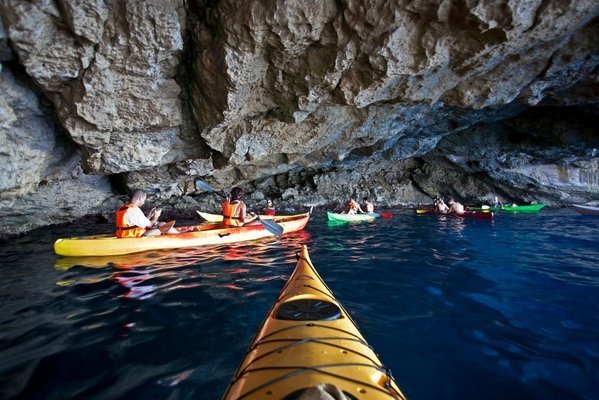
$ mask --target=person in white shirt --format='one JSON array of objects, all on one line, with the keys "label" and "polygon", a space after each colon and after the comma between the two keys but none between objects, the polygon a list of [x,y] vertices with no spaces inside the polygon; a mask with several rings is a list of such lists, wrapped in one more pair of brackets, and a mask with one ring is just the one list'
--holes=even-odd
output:
[{"label": "person in white shirt", "polygon": [[179,233],[179,231],[173,228],[165,225],[164,227],[169,229],[159,229],[164,223],[157,223],[162,211],[159,209],[153,208],[146,217],[140,207],[145,203],[146,198],[146,194],[142,189],[137,189],[131,194],[130,202],[118,208],[116,212],[116,236],[120,238],[124,238],[161,235],[166,230],[164,233],[173,234]]}]

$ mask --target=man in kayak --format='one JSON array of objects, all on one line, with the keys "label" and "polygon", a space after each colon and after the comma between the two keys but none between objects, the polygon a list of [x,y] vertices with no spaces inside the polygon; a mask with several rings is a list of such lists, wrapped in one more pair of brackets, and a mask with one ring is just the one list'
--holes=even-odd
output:
[{"label": "man in kayak", "polygon": [[247,208],[244,202],[244,190],[240,187],[234,187],[231,191],[230,197],[226,198],[222,205],[223,224],[228,227],[237,227],[249,225],[254,225],[259,223],[255,214],[247,212]]},{"label": "man in kayak", "polygon": [[116,230],[115,235],[119,238],[132,238],[146,236],[154,236],[163,234],[163,230],[165,234],[176,234],[180,231],[168,226],[164,223],[157,223],[162,211],[154,207],[146,217],[140,207],[144,205],[147,195],[142,189],[135,189],[131,195],[130,202],[119,207],[116,212]]},{"label": "man in kayak", "polygon": [[463,205],[461,203],[457,202],[452,198],[449,198],[448,203],[449,208],[447,212],[448,213],[450,213],[463,214],[465,210]]},{"label": "man in kayak", "polygon": [[434,200],[433,202],[434,210],[436,213],[445,214],[449,212],[449,208],[448,207],[443,200],[443,199],[437,196]]},{"label": "man in kayak", "polygon": [[364,208],[366,211],[366,213],[374,213],[374,206],[372,202],[370,202],[368,197],[364,197],[363,201],[364,203]]}]

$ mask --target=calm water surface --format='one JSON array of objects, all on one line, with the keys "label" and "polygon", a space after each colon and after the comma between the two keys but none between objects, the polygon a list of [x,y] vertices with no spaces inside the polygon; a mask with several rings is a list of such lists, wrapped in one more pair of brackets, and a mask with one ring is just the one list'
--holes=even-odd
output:
[{"label": "calm water surface", "polygon": [[53,254],[52,243],[58,237],[111,231],[108,225],[45,229],[0,246],[0,399],[219,399],[254,334],[295,265],[295,254],[303,243],[308,244],[312,260],[331,289],[348,310],[410,399],[599,399],[599,218],[581,216],[565,210],[544,210],[538,214],[499,214],[494,222],[418,215],[408,211],[394,211],[394,218],[355,224],[329,224],[322,213],[316,213],[305,231],[280,238],[232,246],[218,246],[105,258],[59,258]]}]

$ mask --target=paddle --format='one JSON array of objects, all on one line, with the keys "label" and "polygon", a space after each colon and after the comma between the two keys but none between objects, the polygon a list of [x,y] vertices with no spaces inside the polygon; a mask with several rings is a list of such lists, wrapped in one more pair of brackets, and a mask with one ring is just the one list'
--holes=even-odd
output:
[{"label": "paddle", "polygon": [[[256,219],[262,224],[264,228],[274,235],[278,236],[282,235],[284,231],[283,227],[272,220],[263,220],[256,214]],[[196,183],[196,187],[202,190],[214,193],[225,199],[227,198],[225,195],[219,192],[207,183],[197,179]]]},{"label": "paddle", "polygon": [[157,227],[161,232],[163,234],[167,234],[170,229],[174,226],[176,221],[172,220],[162,224]]}]

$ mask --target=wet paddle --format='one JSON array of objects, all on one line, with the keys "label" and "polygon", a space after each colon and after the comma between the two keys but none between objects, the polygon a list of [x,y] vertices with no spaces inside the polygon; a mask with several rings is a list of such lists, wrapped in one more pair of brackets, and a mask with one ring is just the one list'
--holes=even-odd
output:
[{"label": "wet paddle", "polygon": [[[274,235],[279,236],[283,234],[284,230],[282,226],[271,220],[265,220],[261,219],[257,214],[256,219],[262,224],[264,228]],[[225,199],[227,198],[225,195],[217,191],[210,185],[200,180],[196,180],[196,187],[202,190],[214,193]]]}]

